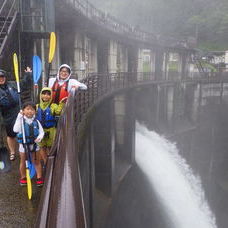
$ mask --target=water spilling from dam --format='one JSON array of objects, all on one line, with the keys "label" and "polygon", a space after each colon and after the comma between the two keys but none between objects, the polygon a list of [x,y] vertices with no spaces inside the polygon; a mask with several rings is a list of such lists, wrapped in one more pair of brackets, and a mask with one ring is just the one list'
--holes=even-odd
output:
[{"label": "water spilling from dam", "polygon": [[136,162],[140,168],[147,177],[154,191],[156,196],[161,204],[161,206],[169,221],[169,226],[173,228],[190,228],[194,227],[207,228],[216,228],[216,219],[207,202],[201,183],[200,179],[192,170],[186,162],[184,158],[181,157],[175,144],[169,141],[165,138],[152,131],[149,131],[141,125],[137,124],[136,143]]}]

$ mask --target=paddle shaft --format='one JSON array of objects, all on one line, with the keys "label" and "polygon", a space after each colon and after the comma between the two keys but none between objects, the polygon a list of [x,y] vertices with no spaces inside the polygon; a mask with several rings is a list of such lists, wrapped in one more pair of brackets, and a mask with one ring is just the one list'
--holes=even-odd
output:
[{"label": "paddle shaft", "polygon": [[47,77],[48,75],[46,85],[48,88],[49,83],[50,73],[51,66],[51,63],[48,64],[48,68]]},{"label": "paddle shaft", "polygon": [[[26,163],[26,172],[27,184],[28,194],[28,198],[31,199],[32,195],[32,190],[31,181],[28,168],[28,152],[27,148],[25,135],[24,122],[24,117],[22,117],[22,121],[21,125],[22,127],[23,145],[25,151]],[[19,104],[20,110],[22,109],[21,94],[19,78],[18,61],[16,53],[14,53],[13,57],[14,69],[15,75],[17,86],[18,93],[19,99]]]}]

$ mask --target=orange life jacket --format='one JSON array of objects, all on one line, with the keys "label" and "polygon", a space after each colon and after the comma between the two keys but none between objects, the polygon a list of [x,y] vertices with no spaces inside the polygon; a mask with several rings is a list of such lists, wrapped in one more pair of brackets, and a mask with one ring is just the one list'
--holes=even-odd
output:
[{"label": "orange life jacket", "polygon": [[65,82],[64,83],[64,84],[60,86],[57,80],[56,80],[53,85],[52,90],[52,102],[58,104],[59,104],[59,103],[63,98],[68,97],[69,93],[68,92],[68,88],[69,80]]}]

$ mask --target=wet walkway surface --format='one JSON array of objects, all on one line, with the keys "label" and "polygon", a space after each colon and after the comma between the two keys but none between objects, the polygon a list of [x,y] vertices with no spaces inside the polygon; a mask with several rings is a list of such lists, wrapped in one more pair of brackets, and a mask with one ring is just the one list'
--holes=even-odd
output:
[{"label": "wet walkway surface", "polygon": [[18,154],[16,160],[11,163],[11,170],[8,172],[0,173],[0,227],[9,228],[7,227],[14,228],[22,227],[24,228],[29,227],[33,227],[35,220],[37,210],[40,196],[42,188],[37,188],[35,184],[35,180],[36,179],[32,180],[33,184],[33,192],[32,199],[28,201],[27,192],[27,187],[21,187],[19,184],[19,159]]}]

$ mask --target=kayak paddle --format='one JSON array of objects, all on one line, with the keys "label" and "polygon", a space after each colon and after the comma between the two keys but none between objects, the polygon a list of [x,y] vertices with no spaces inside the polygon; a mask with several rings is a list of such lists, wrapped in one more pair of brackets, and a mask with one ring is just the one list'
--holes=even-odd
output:
[{"label": "kayak paddle", "polygon": [[[31,181],[30,174],[28,166],[28,159],[29,155],[28,154],[28,150],[25,137],[24,120],[24,118],[22,118],[22,128],[23,142],[23,146],[25,150],[26,158],[26,162],[25,160],[26,166],[26,170],[27,188],[28,196],[29,200],[31,199],[32,195],[32,186]],[[20,110],[22,106],[21,103],[20,88],[19,77],[18,60],[16,52],[15,54],[14,52],[13,57],[14,71],[17,84],[17,88],[19,96],[19,100]]]},{"label": "kayak paddle", "polygon": [[51,63],[53,59],[55,53],[56,45],[56,36],[54,32],[51,32],[50,35],[49,51],[48,61],[49,65],[48,64],[47,80],[47,85],[48,87],[50,74]]},{"label": "kayak paddle", "polygon": [[42,65],[41,60],[39,56],[35,55],[34,57],[33,55],[33,74],[34,90],[34,100],[36,104],[36,100],[38,96],[38,82],[40,78],[42,70]]}]

